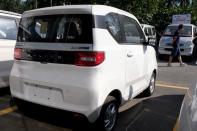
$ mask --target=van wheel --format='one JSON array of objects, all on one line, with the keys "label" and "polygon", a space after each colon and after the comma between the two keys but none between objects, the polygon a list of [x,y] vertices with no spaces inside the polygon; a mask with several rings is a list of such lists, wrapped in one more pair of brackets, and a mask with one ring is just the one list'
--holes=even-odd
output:
[{"label": "van wheel", "polygon": [[193,49],[192,56],[192,61],[197,59],[196,56],[197,58],[197,45],[195,45]]},{"label": "van wheel", "polygon": [[159,60],[163,60],[164,59],[164,55],[160,54],[157,55],[157,56]]},{"label": "van wheel", "polygon": [[114,127],[117,120],[118,112],[118,103],[115,97],[111,96],[108,96],[101,110],[101,113],[99,118],[98,123],[100,130],[105,131],[112,131],[112,130]]},{"label": "van wheel", "polygon": [[153,73],[150,80],[148,88],[143,92],[144,96],[150,96],[154,93],[155,87],[155,80],[156,76],[155,73]]}]

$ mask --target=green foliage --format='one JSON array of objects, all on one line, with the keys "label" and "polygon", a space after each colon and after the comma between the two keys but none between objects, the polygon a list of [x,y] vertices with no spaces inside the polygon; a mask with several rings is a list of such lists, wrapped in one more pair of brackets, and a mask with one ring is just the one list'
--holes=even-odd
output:
[{"label": "green foliage", "polygon": [[[193,0],[191,5],[189,0],[26,0],[22,2],[21,0],[0,0],[0,8],[1,10],[5,10],[22,13],[23,11],[28,10],[50,6],[56,6],[66,4],[102,4],[116,7],[124,10],[129,12],[133,14],[138,18],[141,23],[152,24],[150,25],[155,25],[157,30],[160,31],[164,29],[167,24],[171,23],[172,15],[175,14],[182,14],[191,13],[192,15],[192,22],[193,24],[197,24],[197,0]],[[177,5],[177,1],[179,2]]]},{"label": "green foliage", "polygon": [[21,12],[20,4],[20,0],[0,0],[0,4],[1,2],[0,6],[0,10],[4,10],[16,12]]}]

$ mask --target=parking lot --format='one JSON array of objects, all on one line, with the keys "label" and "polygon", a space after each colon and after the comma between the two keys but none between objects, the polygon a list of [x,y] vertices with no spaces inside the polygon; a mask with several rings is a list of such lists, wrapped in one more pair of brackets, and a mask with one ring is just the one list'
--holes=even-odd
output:
[{"label": "parking lot", "polygon": [[[130,101],[120,108],[119,111],[120,112],[115,131],[144,131],[145,128],[148,131],[168,131],[172,130],[175,123],[179,114],[180,109],[181,105],[184,95],[188,88],[196,85],[196,79],[195,74],[197,74],[196,66],[189,62],[186,67],[179,67],[179,63],[174,63],[172,67],[167,67],[165,61],[164,61],[158,63],[159,68],[158,73],[156,85],[156,90],[153,96],[145,98],[139,96],[133,100]],[[44,107],[41,109],[32,109],[29,113],[25,114],[20,113],[14,105],[10,106],[10,99],[9,88],[0,90],[0,127],[2,131],[10,131],[14,130],[23,131],[59,131],[82,130],[91,130],[92,128],[89,124],[79,120],[75,121],[75,119],[70,118],[70,116],[64,112],[60,112],[52,110],[49,110]]]}]

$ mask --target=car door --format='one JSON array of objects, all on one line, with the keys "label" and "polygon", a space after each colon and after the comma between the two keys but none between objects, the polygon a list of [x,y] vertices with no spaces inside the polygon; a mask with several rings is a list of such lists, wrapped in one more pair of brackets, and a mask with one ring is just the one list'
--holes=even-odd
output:
[{"label": "car door", "polygon": [[0,87],[8,86],[8,80],[11,69],[13,62],[13,56],[15,44],[16,43],[17,27],[15,19],[13,19],[1,17],[0,20],[0,53],[1,51],[0,60]]},{"label": "car door", "polygon": [[134,97],[135,96],[145,88],[146,82],[145,77],[146,63],[144,62],[145,58],[146,50],[147,47],[143,45],[143,41],[145,41],[145,37],[143,32],[140,26],[137,21],[131,18],[126,16],[122,16],[121,19],[122,24],[123,28],[123,34],[125,38],[125,40],[123,44],[124,46],[125,54],[125,58],[126,78],[126,88],[130,88],[130,97]]}]

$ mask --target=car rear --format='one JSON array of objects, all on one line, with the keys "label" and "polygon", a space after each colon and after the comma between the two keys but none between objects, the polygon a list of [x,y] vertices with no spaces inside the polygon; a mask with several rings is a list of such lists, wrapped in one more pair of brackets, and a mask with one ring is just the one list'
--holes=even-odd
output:
[{"label": "car rear", "polygon": [[30,11],[23,14],[20,24],[16,47],[14,53],[15,60],[10,77],[10,83],[11,93],[14,98],[18,100],[22,100],[50,107],[74,112],[82,114],[88,117],[89,121],[94,121],[97,117],[98,114],[94,116],[93,115],[98,106],[98,94],[96,88],[98,84],[94,82],[97,78],[105,58],[105,54],[102,50],[98,51],[93,50],[93,33],[94,21],[90,6],[66,6],[62,7],[57,7]]}]

